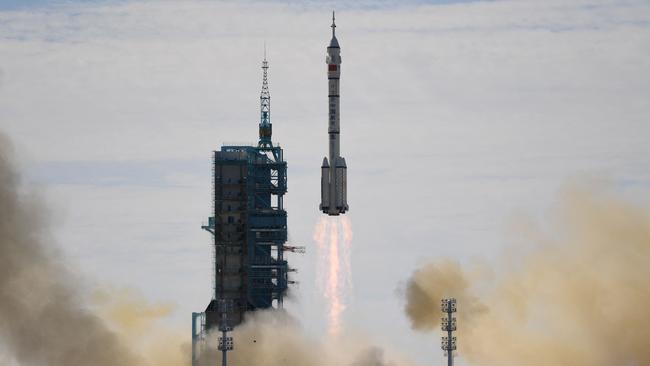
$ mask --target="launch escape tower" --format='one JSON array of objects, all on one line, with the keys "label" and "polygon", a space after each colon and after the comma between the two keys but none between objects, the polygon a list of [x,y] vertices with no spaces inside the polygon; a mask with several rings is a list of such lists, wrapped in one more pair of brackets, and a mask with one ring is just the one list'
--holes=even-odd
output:
[{"label": "launch escape tower", "polygon": [[[287,190],[287,164],[284,160],[282,147],[272,142],[272,129],[270,110],[270,98],[267,75],[269,66],[265,56],[262,64],[263,78],[260,102],[259,143],[255,146],[225,145],[213,154],[213,214],[202,228],[212,234],[214,239],[213,276],[213,292],[212,299],[204,313],[193,313],[193,364],[198,351],[196,345],[204,339],[208,331],[215,329],[230,329],[243,322],[244,312],[274,307],[282,309],[284,296],[289,284],[294,283],[288,279],[289,268],[284,255],[285,251],[303,252],[304,248],[285,245],[287,238],[287,215],[283,205],[283,197]],[[225,315],[221,305],[225,302],[231,303]]]}]

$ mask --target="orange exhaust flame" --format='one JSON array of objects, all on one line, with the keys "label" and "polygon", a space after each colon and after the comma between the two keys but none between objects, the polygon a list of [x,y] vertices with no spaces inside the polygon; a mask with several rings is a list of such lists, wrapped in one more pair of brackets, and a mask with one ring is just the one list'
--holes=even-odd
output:
[{"label": "orange exhaust flame", "polygon": [[345,268],[344,274],[346,285],[350,291],[353,285],[352,281],[351,260],[351,247],[353,234],[351,222],[347,216],[343,216],[341,219],[342,232],[343,236],[342,257]]},{"label": "orange exhaust flame", "polygon": [[323,289],[328,308],[328,333],[332,336],[338,335],[341,331],[341,315],[345,308],[344,298],[352,286],[350,258],[352,234],[350,221],[346,218],[321,217],[315,228],[313,238],[317,245],[319,256],[317,279],[319,287]]}]

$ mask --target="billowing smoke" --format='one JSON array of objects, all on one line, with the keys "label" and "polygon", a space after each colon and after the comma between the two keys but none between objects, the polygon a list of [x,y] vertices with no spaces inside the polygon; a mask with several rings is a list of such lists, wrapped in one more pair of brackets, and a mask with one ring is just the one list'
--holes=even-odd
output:
[{"label": "billowing smoke", "polygon": [[490,276],[491,280],[483,280],[462,270],[460,265],[452,262],[431,263],[416,271],[407,284],[405,310],[415,330],[439,330],[439,302],[442,297],[453,296],[458,298],[458,327],[459,353],[474,365],[578,365],[650,365],[650,314],[650,213],[614,197],[605,191],[571,187],[564,192],[554,214],[550,228],[543,230],[528,222],[520,227],[523,238],[535,248],[520,255],[508,254]]},{"label": "billowing smoke", "polygon": [[[101,299],[101,310],[93,311],[86,298],[79,290],[79,279],[74,276],[53,244],[48,234],[46,212],[32,193],[20,185],[19,178],[13,166],[9,139],[0,133],[0,351],[6,354],[0,357],[0,365],[13,360],[21,365],[76,366],[105,366],[180,365],[184,358],[179,341],[171,332],[162,331],[154,332],[156,339],[144,337],[148,342],[137,339],[132,335],[149,327],[154,318],[165,314],[166,310],[156,306],[152,306],[133,294],[111,291]],[[148,352],[157,348],[172,337],[175,341],[162,353]]]},{"label": "billowing smoke", "polygon": [[396,364],[390,361],[385,360],[384,351],[381,349],[376,347],[372,347],[363,352],[358,357],[350,366],[395,366]]},{"label": "billowing smoke", "polygon": [[427,264],[415,272],[408,283],[406,290],[407,302],[405,310],[410,320],[413,328],[419,330],[429,330],[438,329],[442,315],[440,311],[441,299],[454,296],[462,305],[464,314],[474,314],[486,311],[486,307],[479,303],[478,299],[469,293],[470,283],[459,264],[451,261],[439,261],[441,262]]},{"label": "billowing smoke", "polygon": [[[18,176],[12,165],[9,140],[0,133],[0,366],[19,365],[50,366],[185,366],[190,363],[189,333],[185,331],[174,331],[159,325],[159,320],[167,316],[173,309],[168,305],[150,304],[133,290],[104,287],[91,294],[82,293],[80,279],[75,276],[53,244],[48,234],[46,211],[35,196],[20,184]],[[409,366],[407,362],[391,363],[382,351],[359,339],[331,339],[321,342],[309,338],[301,328],[297,321],[282,311],[260,311],[248,315],[245,323],[235,330],[235,350],[229,354],[233,365],[262,366],[327,366],[331,365],[358,366]],[[217,351],[214,334],[209,349],[202,353],[201,365],[217,365],[221,358]]]},{"label": "billowing smoke", "polygon": [[[235,344],[234,350],[228,353],[228,362],[234,365],[259,366],[329,366],[333,365],[350,366],[409,366],[414,364],[398,355],[385,356],[383,349],[372,346],[367,339],[342,335],[336,338],[327,338],[320,341],[310,338],[301,327],[299,322],[283,311],[258,311],[246,314],[246,321],[234,330],[233,335]],[[200,361],[199,366],[220,365],[221,356],[216,351],[216,340],[217,334],[213,334],[210,348],[213,352],[204,352]]]}]

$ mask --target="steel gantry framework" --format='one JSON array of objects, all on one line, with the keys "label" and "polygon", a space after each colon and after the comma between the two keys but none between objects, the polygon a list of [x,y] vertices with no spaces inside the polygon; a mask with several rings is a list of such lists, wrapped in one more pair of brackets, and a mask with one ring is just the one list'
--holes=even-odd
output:
[{"label": "steel gantry framework", "polygon": [[[243,321],[245,312],[273,307],[282,308],[284,296],[289,284],[293,283],[288,276],[290,270],[284,254],[288,251],[303,252],[305,248],[285,245],[287,238],[287,213],[284,208],[283,199],[287,191],[287,164],[284,160],[282,147],[272,142],[272,128],[270,114],[270,95],[268,85],[268,62],[265,55],[262,65],[263,75],[260,103],[259,140],[257,146],[241,145],[225,145],[213,154],[213,214],[202,228],[212,234],[214,240],[213,263],[213,290],[212,299],[205,312],[193,314],[193,340],[201,341],[209,330],[232,329]],[[219,347],[226,348],[232,344],[224,333]],[[193,360],[197,359],[201,346],[194,346]],[[224,300],[231,305],[223,309]]]}]

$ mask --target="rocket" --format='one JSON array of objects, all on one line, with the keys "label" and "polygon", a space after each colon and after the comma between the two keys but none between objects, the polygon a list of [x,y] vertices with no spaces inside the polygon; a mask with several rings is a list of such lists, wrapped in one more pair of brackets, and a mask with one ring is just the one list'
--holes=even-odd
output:
[{"label": "rocket", "polygon": [[347,168],[345,160],[340,154],[340,110],[339,106],[340,98],[339,89],[341,60],[339,43],[335,35],[335,18],[333,12],[332,19],[332,38],[328,47],[326,59],[328,80],[328,103],[329,119],[328,124],[329,146],[329,157],[324,157],[321,169],[321,198],[320,209],[323,213],[333,216],[345,213],[349,208],[347,202]]}]

